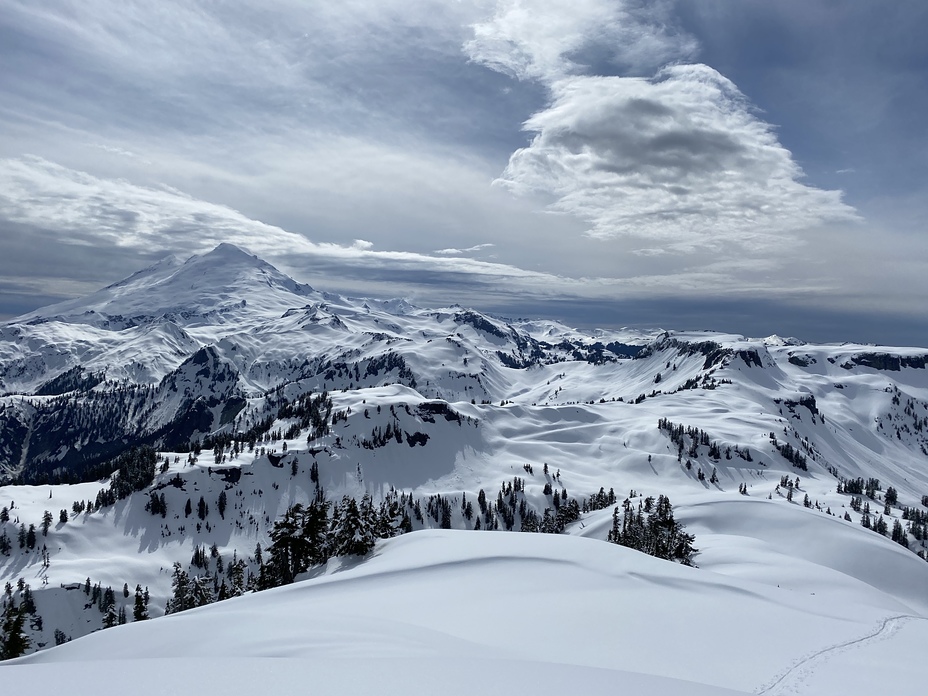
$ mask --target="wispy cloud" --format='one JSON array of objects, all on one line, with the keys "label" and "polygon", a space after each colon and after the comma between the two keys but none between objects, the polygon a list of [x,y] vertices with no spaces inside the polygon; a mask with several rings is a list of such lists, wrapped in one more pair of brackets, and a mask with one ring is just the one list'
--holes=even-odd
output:
[{"label": "wispy cloud", "polygon": [[301,259],[322,258],[361,268],[387,264],[396,270],[443,272],[500,278],[526,279],[546,282],[555,279],[553,275],[525,270],[511,265],[481,261],[462,257],[437,256],[405,251],[378,251],[370,241],[355,239],[349,244],[314,242],[301,235],[249,218],[233,208],[200,200],[169,187],[140,186],[127,181],[101,178],[34,157],[0,160],[0,219],[21,225],[53,231],[59,243],[76,247],[110,247],[135,252],[161,250],[181,255],[206,252],[224,241],[244,246],[261,256],[289,267],[302,265]]},{"label": "wispy cloud", "polygon": [[452,248],[448,248],[434,251],[433,253],[437,255],[460,255],[477,252],[496,246],[492,243],[482,243],[464,249]]},{"label": "wispy cloud", "polygon": [[[524,264],[481,261],[462,254],[429,254],[398,250],[378,250],[372,242],[357,238],[346,243],[322,243],[250,218],[230,207],[204,201],[167,187],[140,186],[124,180],[103,179],[36,158],[0,159],[0,251],[20,258],[21,271],[5,275],[9,298],[0,311],[24,311],[32,309],[18,293],[33,293],[49,300],[85,293],[121,278],[169,252],[182,256],[205,252],[221,242],[231,242],[260,255],[303,282],[352,295],[404,296],[427,306],[459,302],[524,316],[530,306],[535,314],[548,303],[572,307],[594,325],[596,311],[616,322],[616,307],[638,300],[674,302],[673,298],[685,297],[692,302],[738,297],[803,305],[812,296],[819,306],[862,307],[876,311],[890,301],[895,310],[919,313],[917,305],[899,303],[907,294],[907,285],[894,293],[873,294],[872,288],[885,283],[878,265],[864,263],[849,251],[834,261],[842,272],[829,274],[816,258],[785,269],[774,258],[746,255],[736,258],[692,251],[692,263],[682,271],[677,265],[663,266],[666,254],[658,252],[629,257],[637,271],[614,275],[568,275],[525,268]],[[895,267],[903,274],[925,277],[924,263],[900,257]],[[854,275],[857,290],[850,293],[843,276]],[[877,258],[877,240],[869,240],[873,251],[866,258]],[[849,249],[863,248],[867,240],[854,240]],[[913,258],[924,258],[924,250],[918,250]]]},{"label": "wispy cloud", "polygon": [[[627,278],[585,276],[575,277],[527,269],[513,264],[467,258],[466,254],[494,246],[487,242],[468,249],[447,249],[430,254],[399,250],[377,250],[373,243],[359,238],[346,244],[315,242],[304,236],[250,218],[230,207],[204,201],[168,187],[140,186],[124,180],[104,179],[34,157],[0,160],[0,220],[52,236],[57,246],[72,249],[74,258],[105,248],[125,259],[171,253],[181,256],[208,251],[223,241],[240,245],[305,279],[306,269],[324,273],[328,279],[379,280],[401,286],[415,293],[444,284],[451,288],[469,284],[476,295],[504,282],[508,292],[521,292],[540,297],[562,293],[577,297],[606,298],[620,290],[627,295],[646,293],[668,294],[710,287],[715,293],[746,285],[741,272],[757,273],[759,262],[745,259],[734,265],[713,262],[675,275],[674,284],[668,284],[666,275],[641,273]],[[804,283],[790,286],[790,293],[812,288]],[[124,266],[123,275],[135,267]]]}]

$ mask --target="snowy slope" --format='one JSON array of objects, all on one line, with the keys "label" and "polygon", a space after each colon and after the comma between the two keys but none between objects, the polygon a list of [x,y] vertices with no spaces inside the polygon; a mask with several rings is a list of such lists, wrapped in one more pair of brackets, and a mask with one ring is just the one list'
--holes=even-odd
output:
[{"label": "snowy slope", "polygon": [[[928,511],[928,350],[848,344],[820,346],[774,336],[760,339],[708,332],[577,331],[548,320],[510,322],[458,307],[424,309],[399,300],[352,299],[314,291],[238,248],[225,246],[184,263],[170,258],[88,298],[57,305],[0,326],[0,469],[40,484],[0,486],[0,503],[11,517],[0,529],[13,542],[9,557],[0,555],[0,581],[29,583],[45,626],[29,628],[35,644],[53,645],[55,628],[73,639],[101,629],[103,618],[82,584],[110,586],[130,615],[135,585],[150,589],[152,617],[164,613],[175,561],[194,574],[193,552],[215,546],[207,571],[225,578],[233,556],[257,574],[256,543],[267,549],[273,524],[292,505],[313,499],[312,467],[330,500],[405,495],[415,534],[380,542],[373,557],[356,566],[332,559],[320,578],[144,624],[109,629],[2,669],[26,681],[37,670],[64,683],[90,654],[111,656],[107,669],[129,674],[142,654],[169,662],[181,675],[208,663],[218,683],[250,683],[246,671],[270,656],[284,656],[281,683],[309,668],[360,690],[414,662],[419,674],[461,674],[461,681],[443,688],[472,692],[475,664],[498,680],[546,693],[574,681],[676,693],[752,692],[857,693],[834,665],[859,657],[881,674],[880,654],[913,655],[928,614],[928,572],[921,529],[902,516]],[[650,496],[666,495],[696,541],[695,570],[606,543],[614,505],[584,513],[560,535],[442,532],[426,507],[448,505],[450,527],[506,526],[499,502],[512,495],[527,511],[514,513],[516,532],[527,515],[555,510],[554,495],[583,502],[603,488],[636,508]],[[133,445],[154,445],[163,454],[153,483],[123,499],[90,510],[110,479],[62,485],[62,473],[89,470]],[[304,397],[328,391],[335,420],[321,431],[291,415]],[[21,525],[39,528],[46,509],[55,521],[32,550],[16,543]],[[880,480],[870,496],[838,490],[859,478]],[[353,656],[369,658],[370,667],[344,675],[339,665]],[[165,499],[165,516],[145,510],[153,491]],[[484,490],[490,512],[465,515]],[[187,447],[208,437],[219,443],[195,455]],[[888,538],[897,522],[908,548]],[[885,537],[860,523],[887,525]],[[224,516],[217,513],[220,494],[229,500]],[[554,681],[546,662],[563,664]],[[422,520],[412,516],[414,500],[422,504]]]},{"label": "snowy slope", "polygon": [[[156,621],[113,629],[2,667],[5,682],[24,688],[32,680],[62,684],[66,675],[101,669],[116,680],[154,659],[160,665],[149,686],[140,683],[138,693],[153,693],[193,667],[209,692],[245,693],[258,674],[273,672],[274,683],[293,688],[301,674],[312,674],[312,684],[323,691],[404,693],[431,675],[438,679],[443,691],[461,694],[507,684],[521,693],[556,693],[581,679],[586,687],[609,689],[647,688],[661,694],[700,694],[747,693],[789,678],[792,661],[869,636],[887,617],[918,630],[925,620],[906,617],[872,592],[859,591],[862,603],[849,612],[840,593],[817,594],[774,588],[743,579],[667,563],[612,545],[568,536],[419,532],[382,543],[372,558],[360,565],[285,587]],[[894,635],[896,648],[912,649],[918,633]],[[885,663],[877,674],[887,677],[893,672]],[[242,680],[228,680],[229,669]]]}]

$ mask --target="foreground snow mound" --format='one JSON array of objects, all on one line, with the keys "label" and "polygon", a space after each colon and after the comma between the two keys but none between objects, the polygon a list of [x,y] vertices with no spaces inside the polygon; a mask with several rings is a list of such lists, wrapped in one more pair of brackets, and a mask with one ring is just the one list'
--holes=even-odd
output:
[{"label": "foreground snow mound", "polygon": [[[811,656],[854,644],[865,654],[869,640],[888,638],[881,624],[924,621],[874,608],[865,588],[858,588],[858,604],[797,592],[665,562],[617,546],[579,537],[425,530],[382,542],[367,562],[340,568],[332,564],[316,577],[288,586],[167,617],[108,630],[13,662],[2,668],[4,683],[17,693],[38,682],[50,691],[104,670],[113,685],[157,663],[156,676],[144,683],[132,682],[133,693],[158,693],[193,676],[212,693],[249,693],[253,687],[296,687],[307,679],[323,693],[402,693],[426,679],[444,693],[469,694],[479,688],[511,688],[516,693],[556,694],[578,683],[610,693],[645,688],[649,693],[722,695],[769,687],[774,694],[794,677],[791,666],[808,664]],[[908,639],[919,633],[895,632],[901,649],[909,649]]]}]

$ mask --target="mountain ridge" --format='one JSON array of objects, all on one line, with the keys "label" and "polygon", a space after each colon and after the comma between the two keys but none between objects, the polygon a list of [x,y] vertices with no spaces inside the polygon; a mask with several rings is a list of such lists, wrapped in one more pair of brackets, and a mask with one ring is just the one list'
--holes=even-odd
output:
[{"label": "mountain ridge", "polygon": [[[928,579],[928,350],[852,344],[819,345],[773,336],[758,339],[718,332],[607,330],[584,333],[544,319],[508,321],[464,307],[422,308],[401,300],[356,299],[309,290],[234,246],[177,265],[173,260],[124,281],[117,289],[41,322],[16,320],[0,325],[0,425],[0,501],[13,500],[1,522],[0,579],[42,578],[43,586],[31,590],[46,627],[29,629],[36,642],[51,645],[54,629],[75,639],[113,620],[80,590],[148,586],[153,617],[177,603],[177,572],[193,578],[203,601],[221,599],[220,582],[260,588],[281,523],[324,496],[330,536],[353,505],[383,520],[379,534],[479,528],[583,536],[604,543],[673,499],[673,517],[695,534],[692,572],[742,579],[718,592],[755,595],[758,622],[773,621],[768,609],[790,597],[821,597],[838,623],[794,617],[805,628],[810,652],[834,631],[847,641],[892,617],[928,615],[921,588]],[[363,562],[336,550],[297,579],[332,578],[414,549],[410,581],[430,577],[433,552],[413,534],[408,545],[379,542]],[[108,298],[139,309],[150,284],[192,292],[192,305],[167,297],[175,311],[139,320],[95,311]],[[683,580],[657,574],[645,582],[647,601],[670,602],[697,623],[710,620],[686,604]],[[680,678],[743,690],[757,687],[761,679],[712,680],[698,664],[689,661]],[[454,551],[466,572],[493,565],[482,541],[474,554],[466,542]],[[792,660],[787,631],[761,640],[781,662]],[[93,548],[109,548],[114,560],[98,570]],[[191,276],[220,278],[222,285],[188,287]],[[45,512],[61,508],[58,519],[42,533]],[[864,623],[845,609],[870,606]],[[131,612],[132,593],[112,604]],[[152,467],[150,476],[138,474],[139,457]],[[629,555],[612,560],[642,569]],[[366,590],[344,601],[370,601]],[[600,636],[615,649],[634,651]],[[34,547],[24,539],[33,525]]]}]

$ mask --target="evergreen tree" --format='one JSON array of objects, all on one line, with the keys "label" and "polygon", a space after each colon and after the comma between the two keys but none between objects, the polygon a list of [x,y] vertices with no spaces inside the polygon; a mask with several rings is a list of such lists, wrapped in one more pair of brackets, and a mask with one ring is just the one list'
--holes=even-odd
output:
[{"label": "evergreen tree", "polygon": [[331,531],[332,555],[338,556],[355,555],[365,555],[373,548],[375,538],[369,522],[362,516],[356,500],[346,495],[339,506],[339,515],[336,522]]},{"label": "evergreen tree", "polygon": [[136,586],[133,613],[133,620],[136,622],[149,619],[148,611],[145,603],[140,585]]},{"label": "evergreen tree", "polygon": [[893,506],[897,505],[898,499],[898,494],[895,488],[891,486],[889,486],[886,491],[885,496],[885,501],[888,506]]},{"label": "evergreen tree", "polygon": [[118,625],[119,619],[118,611],[114,603],[106,607],[103,620],[103,628],[111,628]]},{"label": "evergreen tree", "polygon": [[21,606],[17,607],[14,602],[10,601],[6,605],[0,623],[0,659],[11,659],[24,655],[31,646],[31,641],[25,630],[25,621],[26,613]]},{"label": "evergreen tree", "polygon": [[229,581],[229,596],[239,596],[243,595],[245,591],[246,581],[245,577],[246,563],[234,554],[233,559],[227,566],[227,574]]},{"label": "evergreen tree", "polygon": [[627,499],[623,505],[624,514],[620,516],[618,506],[614,510],[612,528],[607,537],[609,541],[638,550],[663,559],[677,560],[686,565],[694,565],[692,558],[697,551],[692,545],[695,537],[684,532],[684,526],[674,520],[670,500],[661,494],[653,510],[646,519],[641,511],[635,511]]},{"label": "evergreen tree", "polygon": [[406,522],[408,521],[411,530],[411,522],[399,503],[394,496],[390,496],[380,504],[379,513],[375,513],[374,518],[375,534],[377,538],[390,538],[406,532]]},{"label": "evergreen tree", "polygon": [[111,587],[108,586],[102,593],[100,596],[99,603],[100,610],[105,613],[109,611],[110,609],[115,607],[115,595]]},{"label": "evergreen tree", "polygon": [[908,541],[906,532],[899,520],[895,520],[893,526],[891,534],[891,539],[896,542],[908,548]]},{"label": "evergreen tree", "polygon": [[487,506],[486,495],[483,489],[481,488],[478,493],[478,505],[480,509],[481,513],[485,515],[487,511]]},{"label": "evergreen tree", "polygon": [[[398,529],[398,532],[401,534],[411,533],[413,530],[412,522],[408,514],[404,510],[402,516]],[[468,503],[468,507],[470,508],[470,503]]]},{"label": "evergreen tree", "polygon": [[206,605],[214,601],[212,586],[212,577],[208,574],[193,576],[190,580],[187,589],[188,590],[185,602],[185,608],[194,608]]},{"label": "evergreen tree", "polygon": [[370,534],[376,538],[379,522],[377,510],[374,506],[372,497],[369,493],[365,493],[362,497],[361,501],[358,507],[359,513],[361,517],[363,526],[367,529]]},{"label": "evergreen tree", "polygon": [[328,515],[329,503],[323,497],[318,497],[308,506],[297,504],[287,510],[282,519],[276,522],[271,533],[272,544],[268,550],[271,568],[276,584],[291,583],[296,575],[326,560],[326,539],[328,528]]},{"label": "evergreen tree", "polygon": [[43,536],[47,536],[48,531],[53,522],[53,514],[48,510],[44,510],[43,517],[41,525],[41,529]]},{"label": "evergreen tree", "polygon": [[179,563],[175,562],[173,566],[172,583],[172,597],[167,601],[165,609],[165,614],[177,613],[188,608],[187,603],[188,589],[190,581],[188,574],[183,569]]},{"label": "evergreen tree", "polygon": [[885,536],[888,530],[888,527],[882,515],[881,515],[874,526],[874,530],[880,534]]},{"label": "evergreen tree", "polygon": [[551,508],[545,508],[541,522],[540,522],[538,531],[542,533],[554,534],[558,532],[555,519],[551,514]]},{"label": "evergreen tree", "polygon": [[35,616],[37,609],[35,603],[33,594],[29,585],[24,583],[21,588],[22,599],[21,608],[25,613]]}]

